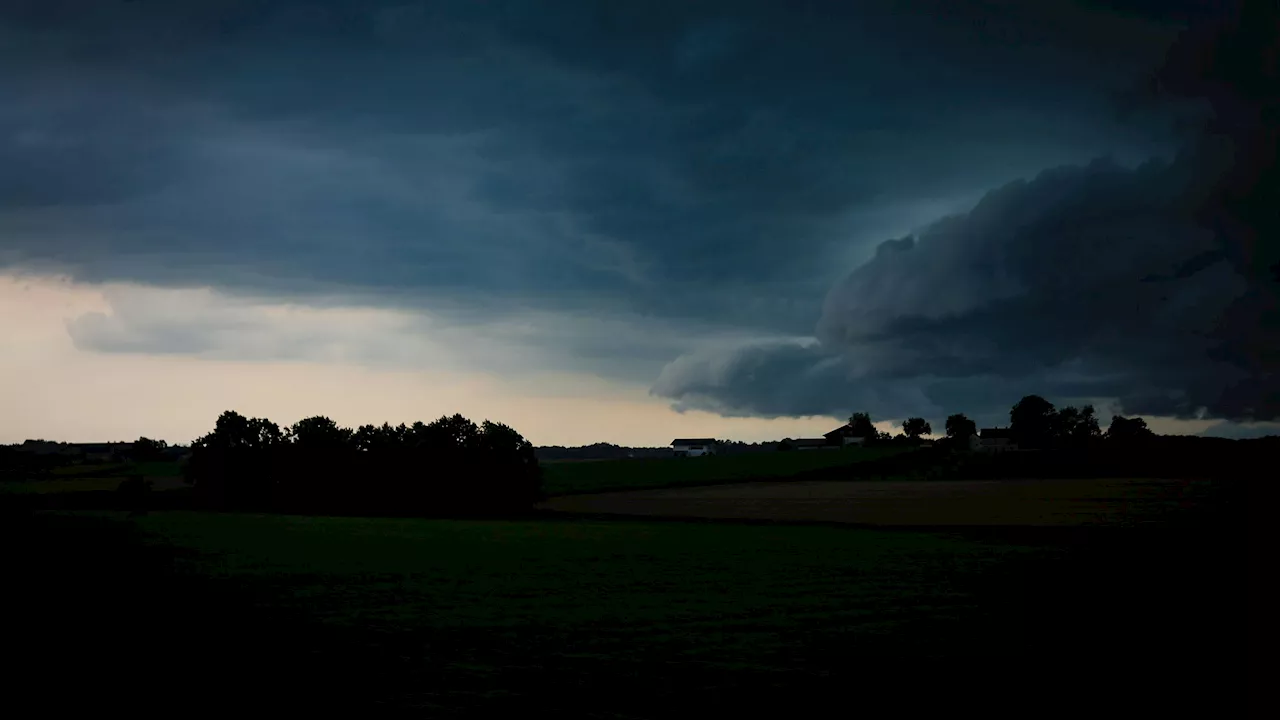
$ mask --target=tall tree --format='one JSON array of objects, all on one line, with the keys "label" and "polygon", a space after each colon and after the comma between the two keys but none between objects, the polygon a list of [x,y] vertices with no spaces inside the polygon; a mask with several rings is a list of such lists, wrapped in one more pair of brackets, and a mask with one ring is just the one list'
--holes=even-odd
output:
[{"label": "tall tree", "polygon": [[407,437],[409,430],[403,423],[394,427],[387,422],[380,426],[368,425],[360,426],[353,435],[352,439],[356,448],[365,452],[380,452],[401,450],[407,443]]},{"label": "tall tree", "polygon": [[922,435],[932,434],[932,429],[930,424],[923,418],[917,417],[913,417],[903,421],[903,431],[906,436],[911,439],[917,439]]},{"label": "tall tree", "polygon": [[871,421],[869,413],[863,412],[855,412],[850,416],[848,425],[850,426],[855,436],[871,439],[877,438],[878,434]]},{"label": "tall tree", "polygon": [[1100,437],[1101,433],[1095,414],[1095,408],[1091,405],[1086,405],[1081,408],[1070,406],[1059,409],[1052,418],[1053,440],[1062,445],[1078,445],[1085,444]]},{"label": "tall tree", "polygon": [[352,446],[353,433],[350,429],[341,427],[333,420],[324,416],[313,416],[299,421],[290,428],[289,435],[296,447],[308,451],[332,451],[346,449]]},{"label": "tall tree", "polygon": [[1080,420],[1080,411],[1076,408],[1072,406],[1067,406],[1057,410],[1052,419],[1052,435],[1054,439],[1061,440],[1066,440],[1072,438],[1076,431],[1076,427]]},{"label": "tall tree", "polygon": [[1072,434],[1072,439],[1078,442],[1091,442],[1102,437],[1094,406],[1086,403],[1080,410]]},{"label": "tall tree", "polygon": [[1106,433],[1107,440],[1118,442],[1130,442],[1139,441],[1143,439],[1153,437],[1154,433],[1149,428],[1142,417],[1127,418],[1119,415],[1113,415],[1111,423]]},{"label": "tall tree", "polygon": [[198,439],[193,444],[193,452],[196,446],[225,449],[241,449],[258,450],[271,448],[284,444],[287,438],[276,423],[264,418],[248,418],[234,411],[225,411],[218,417],[213,431]]},{"label": "tall tree", "polygon": [[1018,443],[1027,447],[1042,448],[1050,444],[1055,434],[1057,419],[1057,415],[1054,405],[1038,395],[1029,395],[1024,397],[1010,409],[1010,428]]},{"label": "tall tree", "polygon": [[957,413],[948,416],[945,427],[946,431],[946,435],[950,438],[967,441],[970,436],[977,434],[977,427],[975,422],[962,413]]},{"label": "tall tree", "polygon": [[234,411],[225,411],[218,417],[213,431],[193,441],[190,458],[184,472],[188,481],[194,483],[196,495],[206,503],[217,507],[264,508],[270,503],[273,484],[272,480],[281,452],[287,449],[287,437],[276,424],[265,418],[248,418]]},{"label": "tall tree", "polygon": [[154,440],[144,436],[140,438],[132,444],[131,450],[131,454],[134,459],[138,461],[149,461],[159,459],[167,447],[167,443],[163,440]]},{"label": "tall tree", "polygon": [[438,449],[460,452],[474,450],[480,434],[480,429],[474,422],[460,414],[455,414],[451,416],[443,416],[424,427],[423,431],[428,447]]}]

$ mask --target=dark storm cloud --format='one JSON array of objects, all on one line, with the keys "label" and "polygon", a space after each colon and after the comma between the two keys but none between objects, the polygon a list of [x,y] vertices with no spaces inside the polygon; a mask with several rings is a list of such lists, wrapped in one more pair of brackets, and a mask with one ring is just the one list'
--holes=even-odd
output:
[{"label": "dark storm cloud", "polygon": [[808,332],[825,290],[877,235],[915,228],[1005,178],[1106,152],[1136,160],[1170,147],[1162,126],[1120,125],[1110,99],[1158,57],[1177,29],[1167,23],[1076,4],[862,3],[854,10],[823,3],[242,2],[227,0],[179,3],[43,0],[5,4],[0,13],[0,191],[0,264],[65,270],[88,280],[127,279],[170,285],[204,284],[259,293],[352,295],[382,304],[482,307],[497,315],[515,308],[627,313],[748,330],[767,337]]},{"label": "dark storm cloud", "polygon": [[[724,403],[761,414],[836,414],[865,406],[881,415],[958,410],[978,411],[958,385],[1021,384],[1027,391],[1073,398],[1118,398],[1124,412],[1192,416],[1203,408],[1214,416],[1240,418],[1277,412],[1274,399],[1267,408],[1249,406],[1249,399],[1275,396],[1274,382],[1221,349],[1228,345],[1275,346],[1274,331],[1250,326],[1247,335],[1222,335],[1224,323],[1255,290],[1218,250],[1215,234],[1192,223],[1184,203],[1197,182],[1185,157],[1171,165],[1150,164],[1131,170],[1101,160],[1085,167],[1062,167],[990,192],[971,211],[928,226],[917,237],[883,242],[873,258],[830,290],[817,331],[822,345],[799,354],[791,347],[771,358],[763,347],[746,350],[746,357],[724,361],[725,371],[714,378],[698,377],[687,361],[669,366],[655,391],[670,397],[715,396],[717,386],[725,389]],[[917,387],[919,402],[908,408],[889,387]],[[986,389],[977,391],[1005,408],[1017,397],[995,397]],[[812,378],[818,386],[807,391],[793,387]],[[758,389],[788,387],[776,396]]]},{"label": "dark storm cloud", "polygon": [[994,419],[1023,393],[1035,392],[1057,400],[1103,400],[1123,412],[1250,421],[1280,418],[1280,317],[1277,313],[1276,157],[1275,67],[1261,61],[1277,26],[1274,16],[1261,15],[1208,32],[1198,28],[1184,35],[1157,76],[1156,90],[1206,100],[1213,114],[1172,163],[1150,162],[1131,169],[1106,161],[1057,168],[989,192],[971,211],[933,223],[917,236],[888,241],[829,292],[816,332],[821,342],[805,349],[756,346],[681,358],[666,369],[653,391],[685,406],[759,415],[840,414],[861,408],[893,419],[916,413],[936,418],[956,410]]}]

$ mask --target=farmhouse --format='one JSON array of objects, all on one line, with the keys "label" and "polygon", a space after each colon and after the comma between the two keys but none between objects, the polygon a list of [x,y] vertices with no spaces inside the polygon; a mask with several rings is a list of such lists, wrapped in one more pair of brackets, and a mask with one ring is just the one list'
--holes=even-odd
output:
[{"label": "farmhouse", "polygon": [[867,438],[854,429],[850,424],[845,424],[823,435],[827,443],[838,446],[857,445],[865,444]]},{"label": "farmhouse", "polygon": [[1019,450],[1014,440],[1011,429],[1005,428],[983,428],[977,436],[972,436],[970,442],[971,448],[979,451],[996,453]]},{"label": "farmhouse", "polygon": [[695,457],[705,455],[717,455],[718,443],[715,438],[694,438],[692,439],[676,439],[671,442],[675,457]]}]

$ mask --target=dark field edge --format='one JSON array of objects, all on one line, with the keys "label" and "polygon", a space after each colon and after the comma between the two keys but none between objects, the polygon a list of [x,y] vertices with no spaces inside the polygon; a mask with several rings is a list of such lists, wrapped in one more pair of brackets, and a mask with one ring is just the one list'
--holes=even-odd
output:
[{"label": "dark field edge", "polygon": [[910,449],[874,458],[852,459],[846,463],[789,473],[673,481],[668,483],[628,485],[557,492],[548,497],[721,485],[743,483],[779,483],[817,481],[875,481],[914,480],[936,482],[984,480],[1099,478],[1172,479],[1205,481],[1270,480],[1275,473],[1275,458],[1280,451],[1280,438],[1243,441],[1223,441],[1213,438],[1160,437],[1144,444],[1120,447],[1104,446],[1025,451],[993,455],[954,451],[940,447]]},{"label": "dark field edge", "polygon": [[[1250,480],[1202,480],[1202,490],[1185,505],[1162,516],[1125,522],[1093,523],[1074,526],[1022,525],[925,524],[857,523],[838,521],[755,518],[725,518],[667,514],[659,515],[538,509],[529,516],[549,521],[574,522],[701,523],[772,527],[777,526],[811,526],[873,531],[942,534],[977,540],[1022,545],[1077,545],[1090,542],[1092,538],[1129,535],[1139,531],[1150,535],[1191,532],[1236,535],[1260,520],[1256,515],[1264,509],[1263,496],[1274,499],[1277,494],[1271,484]],[[727,484],[774,484],[772,480],[750,480]],[[1115,498],[1093,498],[1103,502],[1121,502]],[[597,495],[640,491],[611,490]],[[865,478],[864,482],[880,482]]]},{"label": "dark field edge", "polygon": [[[869,480],[900,479],[877,470],[860,475],[851,474],[861,466],[876,467],[884,461],[911,454],[912,450],[884,457],[848,461],[841,464],[789,473],[766,475],[752,475],[733,477],[682,480],[653,484],[619,485],[605,489],[593,488],[566,491],[547,494],[547,498],[633,491],[674,489],[748,483],[769,483],[823,480]],[[697,462],[699,458],[673,459],[663,458],[660,462]],[[596,463],[624,463],[630,460],[581,461]],[[820,451],[825,452],[841,452],[837,451]]]},{"label": "dark field edge", "polygon": [[[931,528],[937,532],[988,542],[1036,546],[1046,549],[970,582],[989,614],[1003,618],[1007,632],[1028,637],[1028,652],[1001,658],[980,647],[951,647],[939,656],[861,655],[841,647],[790,673],[730,672],[664,665],[659,658],[599,667],[568,667],[525,656],[492,681],[513,692],[512,701],[484,701],[489,687],[442,687],[416,663],[424,638],[323,627],[305,616],[276,609],[251,586],[182,574],[177,563],[189,551],[153,544],[126,525],[104,518],[7,510],[0,513],[6,630],[6,706],[86,712],[358,711],[371,716],[484,717],[516,712],[578,717],[682,717],[709,713],[814,715],[937,710],[1023,717],[1085,712],[1091,717],[1246,717],[1248,693],[1245,640],[1249,635],[1246,581],[1251,543],[1244,511],[1258,511],[1238,489],[1163,528]],[[436,646],[467,651],[486,637],[430,638]],[[922,532],[921,528],[875,528],[884,532]],[[632,516],[610,522],[655,522]],[[581,522],[585,519],[559,516],[553,522]]]}]

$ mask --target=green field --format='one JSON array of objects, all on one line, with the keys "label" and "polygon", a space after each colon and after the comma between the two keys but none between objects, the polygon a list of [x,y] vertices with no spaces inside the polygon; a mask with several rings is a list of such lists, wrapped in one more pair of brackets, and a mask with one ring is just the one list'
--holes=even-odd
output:
[{"label": "green field", "polygon": [[[716,662],[757,662],[772,653],[801,650],[804,626],[818,622],[824,632],[857,635],[862,624],[873,623],[876,635],[900,625],[955,615],[971,600],[948,579],[1026,552],[1024,547],[985,544],[926,533],[887,534],[820,527],[576,521],[471,521],[214,514],[167,512],[132,520],[152,541],[197,552],[183,560],[189,571],[248,582],[268,591],[276,605],[297,607],[328,623],[401,632],[458,629],[539,628],[571,643],[585,639],[598,649],[614,642],[615,651],[639,641],[679,657],[700,657]],[[743,631],[727,647],[722,632],[730,627]],[[593,628],[590,638],[573,637],[582,625]]]},{"label": "green field", "polygon": [[855,464],[902,452],[902,448],[848,448],[836,451],[798,451],[678,458],[639,459],[542,463],[545,489],[548,494],[556,495],[718,483],[759,478],[787,477],[810,471]]},{"label": "green field", "polygon": [[[1133,532],[1083,546],[1054,532],[988,536],[786,525],[568,520],[474,521],[157,512],[135,518],[117,513],[44,514],[9,517],[0,529],[8,533],[4,575],[23,621],[42,628],[38,642],[19,650],[36,676],[56,684],[66,673],[43,674],[75,647],[77,666],[109,679],[140,672],[149,698],[170,691],[178,703],[204,681],[218,689],[198,702],[239,703],[272,696],[286,708],[406,708],[446,717],[480,717],[523,709],[590,717],[656,717],[693,711],[748,711],[776,702],[781,711],[803,696],[807,715],[853,692],[860,700],[926,679],[935,699],[950,680],[977,693],[995,674],[1015,687],[1065,677],[1044,667],[1090,652],[1089,673],[1115,659],[1109,673],[1141,691],[1137,673],[1164,673],[1161,657],[1198,676],[1235,667],[1219,646],[1204,652],[1212,668],[1186,655],[1210,633],[1222,633],[1239,590],[1221,547],[1231,547],[1227,532],[1191,538]],[[114,680],[119,686],[82,693],[96,702],[133,702],[141,686]],[[1069,692],[1094,692],[1096,679]]]},{"label": "green field", "polygon": [[[685,458],[640,459],[542,463],[545,491],[551,495],[557,495],[721,483],[761,478],[784,478],[815,470],[852,465],[902,452],[903,448],[849,448],[838,451],[805,451]],[[68,466],[56,469],[46,478],[0,483],[0,494],[40,494],[114,490],[124,478],[137,473],[150,479],[157,490],[181,486],[181,466],[175,462],[151,462]]]},{"label": "green field", "polygon": [[[270,630],[254,630],[252,643],[305,646],[330,662],[380,669],[368,689],[384,703],[430,710],[466,708],[479,714],[536,700],[577,710],[601,688],[621,688],[613,709],[675,707],[715,685],[735,692],[808,682],[851,664],[911,662],[938,656],[997,656],[1023,648],[1023,637],[993,618],[985,581],[994,571],[1044,555],[1046,551],[919,533],[882,534],[818,527],[564,521],[462,521],[299,517],[166,512],[130,519],[106,514],[113,526],[138,530],[152,549],[174,554],[177,576],[198,580],[200,597],[234,598],[236,604],[270,608]],[[306,640],[270,640],[288,627]],[[382,685],[394,671],[393,688]],[[208,616],[197,604],[191,613]]]},{"label": "green field", "polygon": [[115,490],[123,480],[133,475],[141,475],[151,481],[157,490],[170,489],[182,486],[180,463],[173,461],[81,464],[55,468],[46,476],[37,479],[0,481],[0,495],[9,494],[20,495],[106,491]]}]

